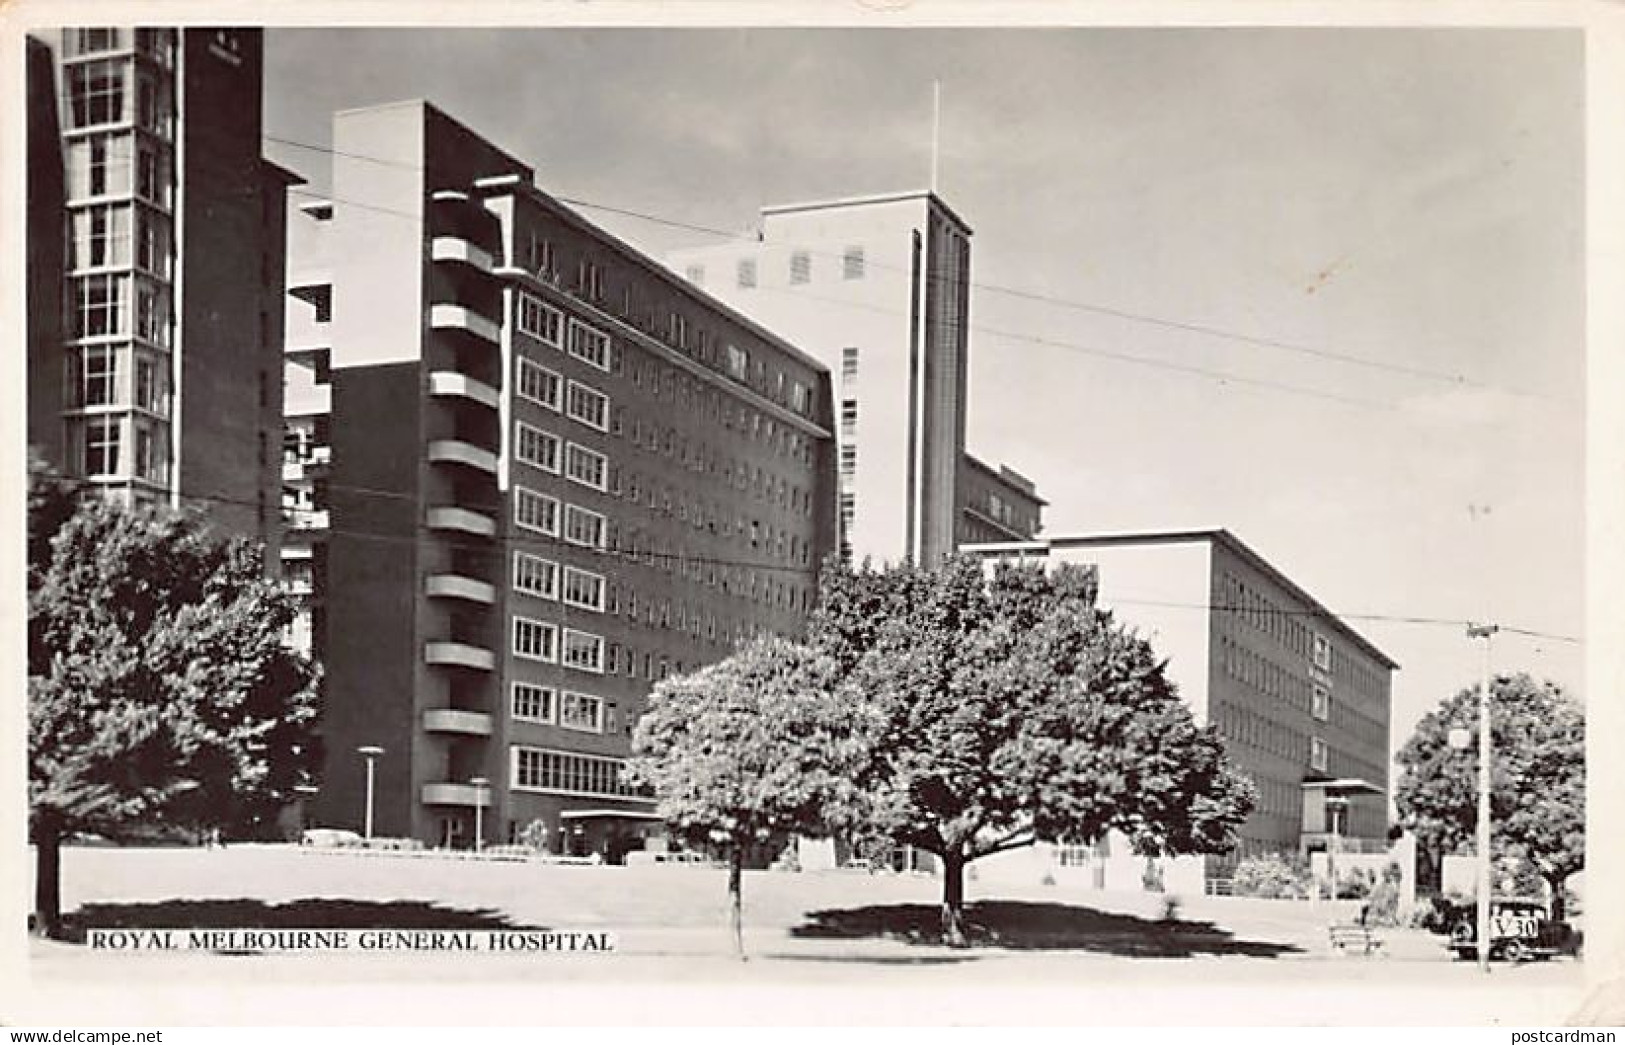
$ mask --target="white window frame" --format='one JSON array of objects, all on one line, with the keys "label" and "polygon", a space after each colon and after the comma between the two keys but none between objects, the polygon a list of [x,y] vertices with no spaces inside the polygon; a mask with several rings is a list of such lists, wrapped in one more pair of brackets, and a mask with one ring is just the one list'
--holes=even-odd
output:
[{"label": "white window frame", "polygon": [[1310,739],[1310,747],[1309,760],[1311,769],[1320,772],[1327,772],[1327,767],[1329,763],[1327,743],[1323,738],[1313,735]]},{"label": "white window frame", "polygon": [[[566,565],[559,588],[563,601],[568,605],[601,613],[605,611],[605,594],[608,585],[604,575]],[[585,599],[577,598],[572,591],[572,581],[584,581],[588,584],[595,594],[592,598]]]},{"label": "white window frame", "polygon": [[1332,651],[1329,638],[1319,632],[1313,634],[1312,645],[1312,661],[1315,667],[1327,671],[1331,670]]},{"label": "white window frame", "polygon": [[[523,681],[516,681],[511,684],[510,697],[510,717],[515,721],[546,724],[553,724],[557,721],[558,692],[556,688]],[[522,698],[529,702],[533,698],[541,709],[539,714],[531,714],[521,709]],[[521,690],[530,692],[525,699],[521,697]]]},{"label": "white window frame", "polygon": [[[526,357],[518,356],[517,361],[518,372],[516,383],[516,389],[520,398],[547,408],[555,412],[562,412],[564,380],[561,374]],[[539,383],[543,391],[541,396],[533,395],[527,387],[527,377]],[[551,395],[549,398],[545,390],[551,387]]]},{"label": "white window frame", "polygon": [[[559,596],[560,576],[558,564],[551,560],[524,552],[515,552],[511,582],[512,588],[517,593],[550,600],[557,600]],[[535,577],[545,578],[539,587],[529,582]]]},{"label": "white window frame", "polygon": [[[625,759],[525,745],[512,745],[510,749],[510,787],[516,791],[590,795],[617,798],[647,797],[624,782]],[[547,785],[545,768],[550,758],[560,770],[559,777],[579,776],[588,779],[589,787],[579,788]],[[590,786],[593,777],[609,780],[609,786],[601,788]],[[589,764],[599,766],[600,772],[583,772]],[[573,773],[565,770],[566,763],[577,762]],[[526,782],[527,777],[535,782]]]},{"label": "white window frame", "polygon": [[[561,311],[535,296],[521,291],[517,297],[515,307],[515,324],[519,331],[555,349],[561,349],[564,330],[564,316]],[[546,329],[551,324],[554,334],[549,338]],[[541,316],[540,324],[535,320]]]},{"label": "white window frame", "polygon": [[[604,332],[573,317],[569,320],[568,353],[600,370],[607,372],[611,369],[610,362],[610,336]],[[586,344],[592,344],[591,348],[582,347]]]},{"label": "white window frame", "polygon": [[[559,649],[559,662],[566,667],[576,670],[598,674],[604,674],[605,641],[602,636],[592,633],[566,627],[563,631]],[[579,661],[572,656],[577,651],[591,654]]]},{"label": "white window frame", "polygon": [[[565,475],[572,481],[599,491],[606,491],[608,487],[609,458],[602,453],[577,443],[569,442],[565,449]],[[585,464],[585,468],[579,466]]]},{"label": "white window frame", "polygon": [[[566,384],[564,412],[567,416],[598,431],[607,432],[611,407],[609,396],[592,386],[571,380]],[[578,409],[588,403],[596,403],[596,410]]]},{"label": "white window frame", "polygon": [[[558,537],[560,521],[560,503],[558,499],[517,484],[514,488],[515,525],[523,529]],[[538,524],[527,519],[527,504],[533,504],[548,509],[548,517],[550,524]]]},{"label": "white window frame", "polygon": [[[579,506],[567,503],[564,507],[565,522],[563,534],[565,540],[569,543],[585,547],[602,548],[607,525],[606,517],[601,514]],[[590,541],[580,540],[575,534],[575,520],[584,516],[596,520],[596,538]]]},{"label": "white window frame", "polygon": [[[516,421],[514,448],[516,460],[554,474],[560,474],[563,442],[557,435],[522,421]],[[541,457],[534,456],[537,449],[541,449]]]},{"label": "white window frame", "polygon": [[[556,625],[526,617],[515,615],[513,619],[512,638],[513,655],[521,659],[546,663],[557,663],[559,649],[559,629]],[[530,651],[528,643],[521,641],[521,635],[532,633],[546,637],[542,649],[539,653]]]},{"label": "white window frame", "polygon": [[[586,733],[602,733],[606,709],[604,699],[595,695],[566,690],[559,693],[558,724],[561,728]],[[591,725],[580,724],[568,720],[566,711],[573,705],[592,708]]]},{"label": "white window frame", "polygon": [[1311,683],[1311,713],[1313,718],[1323,722],[1329,720],[1330,691],[1327,687],[1319,683]]}]

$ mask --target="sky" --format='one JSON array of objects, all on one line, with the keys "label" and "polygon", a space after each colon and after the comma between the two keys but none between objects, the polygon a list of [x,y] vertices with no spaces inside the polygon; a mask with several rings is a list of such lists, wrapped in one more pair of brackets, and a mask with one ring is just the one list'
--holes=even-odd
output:
[{"label": "sky", "polygon": [[[538,185],[556,195],[738,235],[753,236],[761,205],[927,187],[931,169],[933,81],[941,83],[938,192],[973,228],[969,450],[1033,478],[1049,502],[1044,529],[1051,534],[1225,526],[1402,664],[1394,683],[1394,747],[1425,712],[1479,676],[1482,651],[1459,622],[1485,619],[1551,637],[1499,634],[1494,666],[1555,679],[1584,696],[1584,47],[1579,32],[1547,29],[774,29],[512,30],[272,30],[266,35],[265,153],[307,177],[309,194],[324,193],[332,111],[413,98],[428,99],[536,168]],[[587,208],[586,216],[652,254],[722,238]]]}]

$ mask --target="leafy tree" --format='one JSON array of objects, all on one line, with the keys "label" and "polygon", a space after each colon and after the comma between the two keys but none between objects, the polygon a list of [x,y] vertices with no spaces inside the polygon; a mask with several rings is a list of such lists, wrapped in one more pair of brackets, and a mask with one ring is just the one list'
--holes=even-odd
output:
[{"label": "leafy tree", "polygon": [[851,803],[852,771],[866,746],[864,710],[832,702],[828,685],[833,666],[810,649],[776,637],[760,637],[747,644],[727,660],[658,683],[635,731],[628,777],[655,789],[659,810],[675,833],[692,844],[717,843],[728,851],[730,924],[736,950],[742,956],[742,872],[746,850],[788,831],[818,831],[821,810],[829,803]]},{"label": "leafy tree", "polygon": [[[319,755],[313,736],[316,713],[313,669],[282,641],[294,609],[284,589],[264,577],[259,550],[245,541],[216,538],[200,516],[158,508],[131,508],[87,497],[47,540],[32,546],[39,559],[30,563],[28,786],[31,836],[37,848],[36,929],[51,936],[60,933],[59,845],[72,832],[90,831],[116,837],[140,825],[213,826],[250,819],[278,808]],[[50,490],[40,490],[41,503],[52,503]]]},{"label": "leafy tree", "polygon": [[942,922],[945,940],[962,944],[965,865],[983,857],[1041,841],[1091,841],[1117,829],[1144,855],[1221,852],[1234,847],[1234,831],[1254,805],[1251,786],[1229,765],[1216,730],[1197,726],[1149,646],[1095,606],[1096,581],[1092,570],[997,567],[989,579],[978,560],[959,556],[933,571],[906,565],[882,570],[826,571],[811,640],[835,661],[845,699],[878,712],[883,725],[857,778],[856,803],[830,809],[829,818],[857,834],[880,833],[937,855],[943,866]]},{"label": "leafy tree", "polygon": [[[1583,707],[1557,684],[1517,674],[1496,676],[1491,685],[1491,802],[1492,852],[1529,859],[1552,890],[1555,917],[1563,917],[1565,880],[1584,866],[1585,786]],[[1477,802],[1478,686],[1462,690],[1424,717],[1396,759],[1403,771],[1396,792],[1396,803],[1402,822],[1435,857],[1471,851],[1476,831]],[[1466,728],[1472,740],[1464,750],[1451,749],[1447,738],[1452,728]]]}]

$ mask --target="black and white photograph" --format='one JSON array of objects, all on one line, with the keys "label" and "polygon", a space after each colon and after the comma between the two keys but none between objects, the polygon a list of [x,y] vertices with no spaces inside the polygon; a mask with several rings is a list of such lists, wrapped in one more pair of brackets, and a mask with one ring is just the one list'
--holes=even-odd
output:
[{"label": "black and white photograph", "polygon": [[6,11],[6,250],[8,467],[6,888],[19,984],[0,1020],[17,1027],[1064,1024],[1582,1028],[1625,1024],[1617,826],[1621,666],[1612,594],[1625,580],[1619,293],[1622,91],[1619,9],[1583,4],[1384,8],[1231,5],[1024,9],[920,4],[356,5],[297,7],[18,4]]}]

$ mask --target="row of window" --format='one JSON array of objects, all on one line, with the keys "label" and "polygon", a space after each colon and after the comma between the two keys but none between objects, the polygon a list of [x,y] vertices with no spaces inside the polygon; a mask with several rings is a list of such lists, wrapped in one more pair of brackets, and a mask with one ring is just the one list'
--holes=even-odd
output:
[{"label": "row of window", "polygon": [[[681,416],[701,419],[766,445],[775,455],[809,466],[814,462],[814,440],[793,426],[736,399],[675,368],[654,360],[633,356],[628,363],[633,390],[676,406]],[[686,437],[674,429],[662,443],[686,442]],[[615,425],[616,434],[620,434],[621,425]]]},{"label": "row of window", "polygon": [[146,205],[123,204],[96,204],[75,209],[69,216],[69,269],[76,272],[135,267],[161,280],[168,280],[170,273],[170,229],[168,217]]},{"label": "row of window", "polygon": [[169,135],[171,111],[170,77],[126,58],[111,58],[70,65],[63,74],[69,130],[132,123],[164,138]]},{"label": "row of window", "polygon": [[513,618],[512,649],[515,656],[527,660],[550,663],[561,663],[565,666],[583,671],[600,674],[604,672],[604,639],[600,636],[517,615]]},{"label": "row of window", "polygon": [[647,790],[634,787],[624,779],[624,760],[606,757],[516,745],[512,747],[511,786],[514,790],[554,792],[622,798],[631,797],[648,797]]},{"label": "row of window", "polygon": [[566,380],[558,373],[531,359],[522,356],[517,358],[515,387],[522,398],[558,413],[563,413],[571,418],[599,431],[609,431],[610,402],[608,396],[592,387],[573,380]]},{"label": "row of window", "polygon": [[1231,618],[1270,636],[1297,655],[1311,661],[1318,668],[1325,671],[1333,671],[1333,653],[1328,637],[1298,620],[1295,611],[1285,610],[1273,600],[1227,571],[1220,571],[1216,579],[1215,608],[1228,613]]},{"label": "row of window", "polygon": [[605,612],[606,579],[600,574],[570,566],[560,567],[557,562],[526,552],[516,552],[513,561],[512,587],[518,593],[549,600],[561,600],[569,605],[594,612]]},{"label": "row of window", "polygon": [[79,442],[78,453],[85,476],[99,478],[137,478],[160,484],[168,483],[168,447],[162,426],[137,418],[99,416],[87,419],[82,428],[76,428],[74,438]]},{"label": "row of window", "polygon": [[[806,285],[814,280],[814,252],[805,248],[790,251],[788,258],[788,281],[790,285]],[[843,281],[865,279],[866,269],[865,248],[861,245],[848,245],[839,258],[839,274]],[[736,286],[741,289],[753,289],[759,285],[760,259],[753,257],[744,257],[736,260],[734,272]],[[706,278],[704,265],[696,264],[685,267],[685,277],[695,285],[703,286]]]},{"label": "row of window", "polygon": [[599,491],[608,490],[608,458],[599,452],[573,442],[565,443],[556,435],[522,422],[516,422],[515,455],[519,461],[554,474],[563,474],[571,480]]},{"label": "row of window", "polygon": [[606,731],[606,702],[601,698],[594,695],[559,689],[549,686],[517,681],[512,683],[510,710],[513,719],[525,722],[554,725],[582,732],[601,733]]},{"label": "row of window", "polygon": [[[644,328],[650,336],[662,335],[670,347],[716,370],[800,415],[812,417],[816,406],[810,386],[775,368],[770,380],[766,364],[758,359],[753,366],[749,352],[731,342],[716,340],[710,330],[691,322],[690,317],[677,309],[668,311],[663,330],[657,330],[652,319],[637,323],[633,286],[629,283],[624,290],[622,318]],[[574,318],[532,294],[521,292],[516,301],[515,325],[522,332],[558,349],[566,350],[602,370],[619,372],[623,362],[607,334]],[[604,302],[602,272],[594,262],[582,261],[579,277],[580,289],[588,299],[601,306]],[[551,245],[532,234],[530,268],[544,278],[550,278],[553,263]],[[635,356],[630,362],[635,380],[641,383],[641,372],[649,366]]]},{"label": "row of window", "polygon": [[[514,522],[520,528],[555,537],[560,536],[561,503],[558,499],[517,484],[514,488]],[[586,547],[601,548],[605,546],[606,521],[603,515],[573,504],[563,503],[562,512],[564,522],[562,536],[567,542]]]},{"label": "row of window", "polygon": [[130,345],[103,345],[82,346],[66,355],[65,401],[70,408],[131,405],[159,416],[168,415],[168,386],[167,363],[160,356],[142,351]]}]

